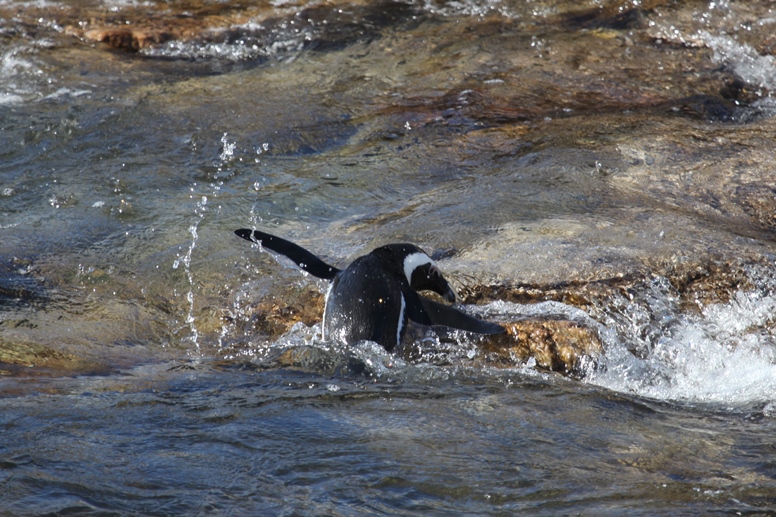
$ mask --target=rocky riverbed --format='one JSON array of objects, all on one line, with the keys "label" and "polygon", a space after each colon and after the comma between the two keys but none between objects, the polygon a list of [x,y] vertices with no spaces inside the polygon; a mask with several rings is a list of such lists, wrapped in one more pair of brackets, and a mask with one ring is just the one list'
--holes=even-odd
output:
[{"label": "rocky riverbed", "polygon": [[[3,508],[40,513],[90,509],[132,513],[190,513],[230,509],[237,499],[246,513],[283,514],[284,505],[306,514],[348,514],[365,507],[381,513],[621,513],[772,512],[774,482],[769,473],[776,383],[774,213],[776,198],[775,136],[776,14],[769,2],[568,1],[364,2],[180,2],[90,1],[0,2],[0,385],[5,410],[6,457],[0,459]],[[385,242],[412,241],[433,255],[462,298],[462,311],[505,324],[509,333],[493,339],[416,326],[395,355],[367,344],[343,348],[319,340],[324,285],[234,236],[233,229],[252,226],[291,239],[339,266]],[[65,480],[64,471],[84,473],[79,484]],[[147,465],[146,475],[136,477],[133,465]],[[342,488],[319,481],[342,479]]]}]

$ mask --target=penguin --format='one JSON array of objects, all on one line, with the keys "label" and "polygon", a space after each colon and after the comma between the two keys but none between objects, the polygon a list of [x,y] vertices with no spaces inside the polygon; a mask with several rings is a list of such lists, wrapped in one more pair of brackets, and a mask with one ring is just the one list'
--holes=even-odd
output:
[{"label": "penguin", "polygon": [[401,342],[407,328],[408,319],[423,325],[441,325],[465,331],[483,334],[499,334],[506,331],[502,326],[474,318],[454,308],[431,300],[417,293],[426,290],[436,292],[447,302],[454,303],[458,297],[432,259],[420,248],[412,244],[402,243],[385,245],[357,258],[344,270],[328,264],[307,250],[285,239],[256,230],[238,229],[236,235],[289,258],[303,270],[316,277],[331,281],[326,296],[322,327],[323,338],[349,344],[364,340],[376,342],[390,352]]}]

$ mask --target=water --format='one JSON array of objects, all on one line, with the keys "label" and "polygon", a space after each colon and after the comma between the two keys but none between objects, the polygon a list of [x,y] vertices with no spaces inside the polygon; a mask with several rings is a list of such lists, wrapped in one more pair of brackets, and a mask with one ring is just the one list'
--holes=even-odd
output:
[{"label": "water", "polygon": [[[733,4],[510,2],[264,4],[191,4],[172,14],[149,2],[0,2],[0,426],[0,508],[7,513],[165,514],[222,513],[275,515],[454,514],[770,514],[776,510],[773,434],[776,410],[774,219],[773,24],[776,17],[767,3]],[[414,341],[393,355],[367,343],[346,347],[320,341],[320,297],[326,286],[233,235],[233,229],[251,225],[290,238],[338,265],[386,241],[412,241],[434,254],[475,315],[506,322],[529,318],[572,322],[600,340],[605,352],[570,377],[540,369],[535,358],[506,367],[489,356],[476,337],[414,330]],[[129,52],[97,40],[135,44]]]},{"label": "water", "polygon": [[40,388],[50,393],[5,398],[2,422],[4,441],[2,504],[7,512],[28,514],[49,512],[174,514],[201,513],[353,515],[358,514],[486,514],[522,511],[538,514],[579,513],[616,514],[626,510],[635,514],[767,512],[772,500],[773,419],[751,414],[686,409],[623,397],[574,382],[514,372],[497,378],[473,370],[444,379],[409,382],[401,378],[377,380],[361,377],[331,377],[291,371],[258,371],[202,365],[185,370],[139,369],[117,377],[51,381]]}]

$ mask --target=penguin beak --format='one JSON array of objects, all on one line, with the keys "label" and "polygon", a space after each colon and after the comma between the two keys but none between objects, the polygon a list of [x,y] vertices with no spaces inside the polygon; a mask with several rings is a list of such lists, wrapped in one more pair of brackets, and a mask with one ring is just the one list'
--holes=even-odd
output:
[{"label": "penguin beak", "polygon": [[454,303],[458,301],[457,293],[453,290],[447,281],[436,267],[432,267],[429,275],[430,285],[429,289],[439,294],[443,299],[449,303]]},{"label": "penguin beak", "polygon": [[458,297],[456,292],[448,285],[446,291],[442,293],[440,293],[443,298],[449,303],[455,303],[458,301]]},{"label": "penguin beak", "polygon": [[438,268],[430,261],[417,268],[412,272],[410,286],[417,291],[432,291],[440,295],[443,299],[449,303],[454,303],[459,301],[457,294],[451,287]]}]

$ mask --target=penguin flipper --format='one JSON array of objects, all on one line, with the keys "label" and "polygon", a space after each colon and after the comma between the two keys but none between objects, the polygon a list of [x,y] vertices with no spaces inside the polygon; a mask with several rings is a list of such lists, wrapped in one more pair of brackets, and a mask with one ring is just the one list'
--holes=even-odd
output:
[{"label": "penguin flipper", "polygon": [[414,303],[407,303],[408,317],[418,323],[428,325],[441,325],[461,330],[482,334],[501,334],[507,330],[500,325],[482,320],[466,314],[450,306],[442,304],[416,294]]},{"label": "penguin flipper", "polygon": [[301,247],[289,241],[257,230],[243,229],[239,229],[234,232],[237,236],[252,242],[259,242],[261,246],[275,252],[285,256],[294,262],[303,270],[316,277],[329,280],[333,279],[340,271],[340,269],[325,263],[318,257]]}]

